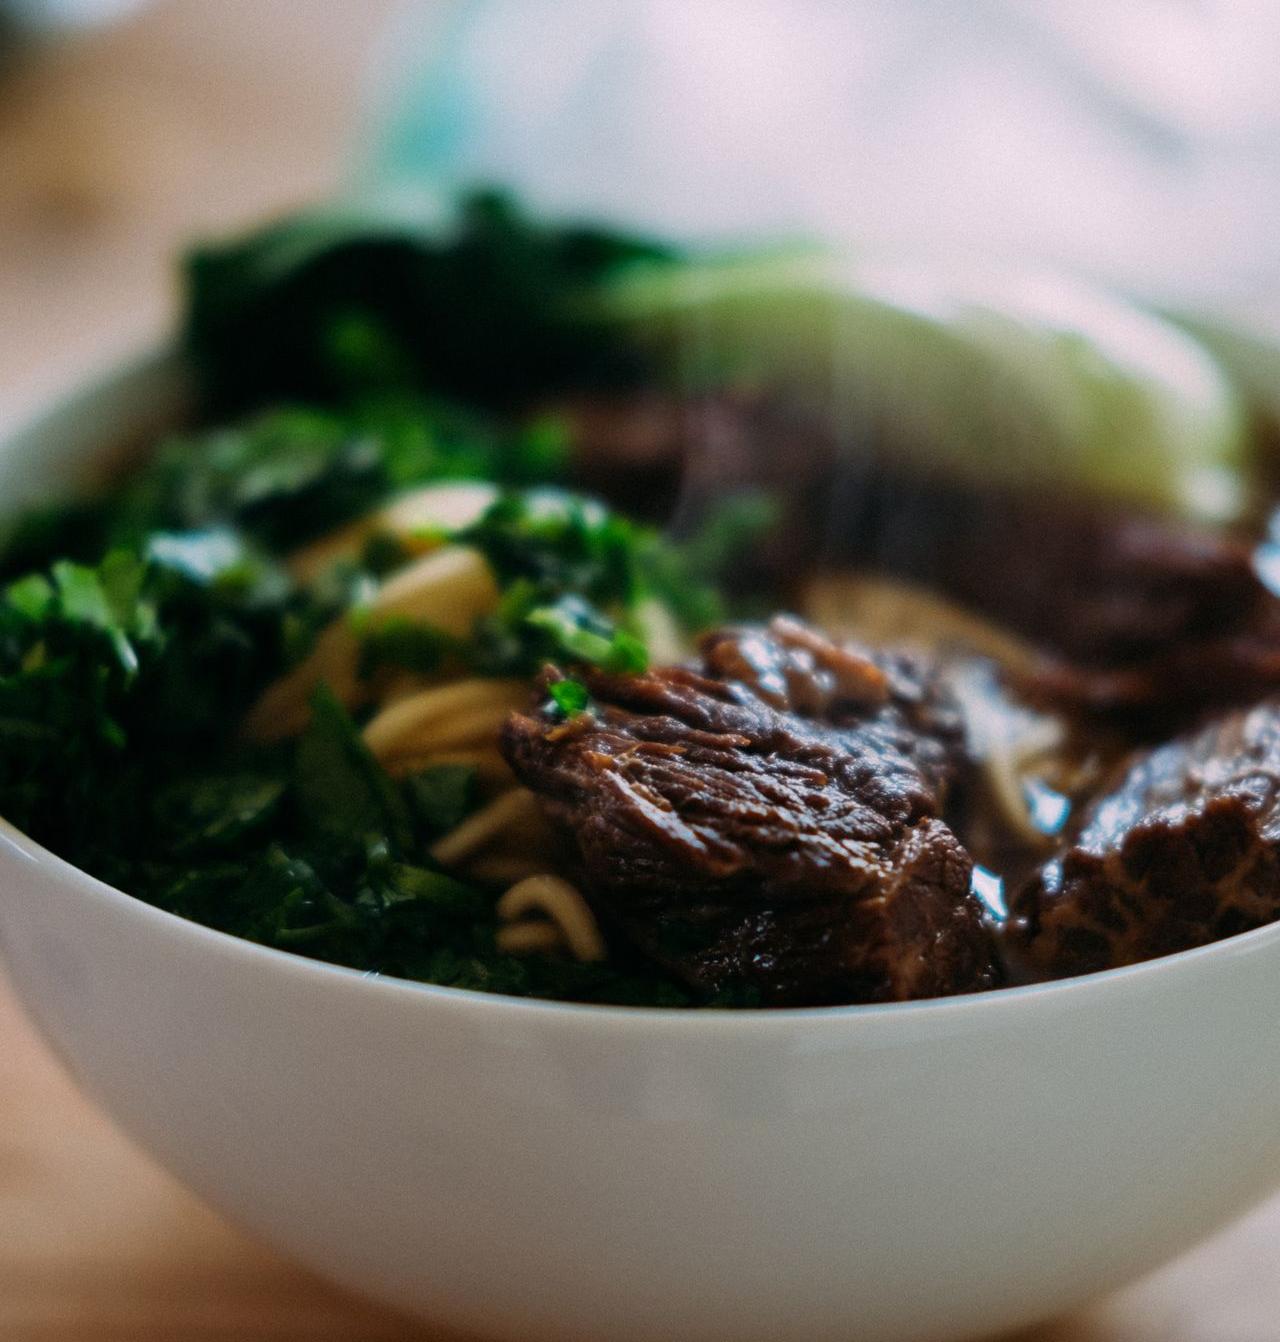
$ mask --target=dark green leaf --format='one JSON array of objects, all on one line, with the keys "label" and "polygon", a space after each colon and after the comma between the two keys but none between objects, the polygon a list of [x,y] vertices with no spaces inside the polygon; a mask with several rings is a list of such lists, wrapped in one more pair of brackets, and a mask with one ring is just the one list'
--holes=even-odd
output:
[{"label": "dark green leaf", "polygon": [[548,692],[557,709],[567,717],[585,711],[590,703],[590,696],[586,686],[579,681],[571,679],[562,679],[551,684],[548,688]]},{"label": "dark green leaf", "polygon": [[602,622],[598,614],[579,598],[567,596],[554,604],[535,608],[525,618],[528,625],[547,634],[555,651],[562,659],[594,665],[613,673],[637,675],[647,668],[647,654],[644,644],[628,631]]},{"label": "dark green leaf", "polygon": [[30,621],[41,621],[51,612],[56,598],[53,586],[43,574],[32,574],[15,581],[7,588],[4,595],[6,603],[14,610]]},{"label": "dark green leaf", "polygon": [[380,836],[386,836],[401,852],[409,849],[414,841],[408,810],[397,788],[366,747],[349,715],[328,689],[321,686],[312,698],[312,719],[298,744],[294,785],[304,827],[321,839],[359,847]]},{"label": "dark green leaf", "polygon": [[409,803],[417,819],[429,837],[436,837],[457,826],[475,806],[477,795],[477,779],[475,770],[466,765],[435,765],[404,780]]},{"label": "dark green leaf", "polygon": [[483,892],[440,871],[407,864],[396,864],[387,869],[380,891],[387,905],[413,904],[429,908],[435,914],[455,918],[477,919],[491,913],[493,900]]},{"label": "dark green leaf", "polygon": [[449,227],[432,229],[393,217],[330,213],[298,216],[234,243],[200,250],[188,262],[189,298],[185,338],[204,380],[208,401],[224,413],[291,399],[328,404],[370,392],[428,392],[483,406],[521,406],[561,386],[622,378],[632,372],[632,355],[581,316],[579,299],[585,288],[627,263],[670,255],[666,248],[595,229],[546,227],[521,215],[506,198],[489,192],[466,201]]},{"label": "dark green leaf", "polygon": [[437,629],[403,618],[395,618],[384,622],[364,633],[361,642],[360,674],[366,678],[383,667],[391,666],[419,674],[426,674],[436,670],[455,645],[455,641]]},{"label": "dark green leaf", "polygon": [[282,777],[244,772],[233,772],[180,779],[160,790],[155,800],[155,812],[167,852],[178,855],[228,848],[243,841],[246,836],[261,828],[275,817],[287,783]]}]

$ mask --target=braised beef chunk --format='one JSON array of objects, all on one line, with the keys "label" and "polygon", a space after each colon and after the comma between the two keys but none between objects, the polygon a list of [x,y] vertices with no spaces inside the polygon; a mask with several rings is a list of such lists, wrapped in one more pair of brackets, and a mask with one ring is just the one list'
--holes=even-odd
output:
[{"label": "braised beef chunk", "polygon": [[1272,699],[1248,710],[1223,716],[1201,730],[1144,754],[1128,765],[1117,786],[1086,809],[1074,840],[1061,856],[1048,863],[1016,900],[1019,931],[1030,964],[1041,974],[1064,976],[1127,964],[1186,949],[1269,923],[1280,917],[1280,700]]},{"label": "braised beef chunk", "polygon": [[676,532],[705,515],[726,490],[759,488],[779,502],[779,526],[741,572],[743,591],[786,591],[817,566],[852,567],[896,577],[946,596],[1023,636],[1048,655],[1034,689],[1042,701],[1129,720],[1148,740],[1195,719],[1209,705],[1241,705],[1280,688],[1280,601],[1257,574],[1251,543],[1174,519],[1137,514],[1089,500],[964,485],[912,475],[902,467],[903,454],[871,423],[856,441],[765,394],[741,391],[687,399],[657,396],[596,400],[567,407],[578,440],[580,477],[593,489],[628,500],[645,491],[660,501]]},{"label": "braised beef chunk", "polygon": [[860,489],[849,502],[849,535],[831,554],[937,591],[1021,635],[1048,655],[1035,688],[1041,700],[1124,718],[1147,733],[1196,719],[1207,706],[1244,704],[1280,688],[1280,602],[1259,577],[1250,544],[1172,519],[1141,516],[1063,498],[1038,498],[909,482],[885,476]]},{"label": "braised beef chunk", "polygon": [[966,762],[966,726],[958,704],[945,688],[936,668],[916,656],[880,649],[872,656],[865,649],[839,645],[805,623],[788,616],[774,617],[767,629],[733,628],[709,634],[702,639],[703,671],[721,682],[739,682],[775,709],[834,727],[859,727],[867,740],[910,760],[926,781],[938,809]]},{"label": "braised beef chunk", "polygon": [[926,668],[904,657],[873,656],[833,644],[797,621],[777,620],[770,627],[722,631],[707,638],[700,667],[664,669],[633,677],[585,676],[593,705],[566,722],[544,708],[510,718],[503,736],[503,754],[569,840],[584,889],[613,931],[708,997],[727,996],[779,1005],[880,1001],[928,997],[990,987],[998,977],[992,941],[969,887],[972,861],[939,815],[962,752],[960,719]]},{"label": "braised beef chunk", "polygon": [[1074,562],[1065,551],[1056,574],[1057,595],[1043,590],[1043,618],[1059,622],[1056,638],[1024,618],[1024,627],[1064,658],[1041,678],[1047,695],[1117,715],[1144,714],[1155,724],[1194,721],[1209,707],[1247,703],[1280,688],[1280,602],[1257,575],[1251,547],[1230,537],[1205,533],[1186,525],[1152,519],[1097,516],[1081,533]]},{"label": "braised beef chunk", "polygon": [[[850,543],[863,562],[882,564],[983,612],[1070,660],[1089,666],[1133,665],[1166,651],[1171,638],[1215,638],[1243,628],[1267,602],[1267,593],[1253,569],[1250,546],[1176,520],[1117,511],[1069,498],[1035,498],[993,490],[969,491],[937,485],[892,499],[896,491],[885,481],[879,511],[885,519],[878,528],[870,519]],[[904,512],[914,525],[903,528]]]}]

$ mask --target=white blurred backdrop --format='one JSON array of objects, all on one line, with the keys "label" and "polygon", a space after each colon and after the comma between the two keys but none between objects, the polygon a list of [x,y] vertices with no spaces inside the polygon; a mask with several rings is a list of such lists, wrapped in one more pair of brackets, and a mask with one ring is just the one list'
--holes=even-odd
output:
[{"label": "white blurred backdrop", "polygon": [[384,48],[385,78],[378,90],[386,131],[369,162],[375,172],[514,182],[549,206],[594,211],[693,232],[813,231],[861,242],[1032,257],[1064,265],[1153,296],[1280,313],[1280,5],[1271,0],[710,0],[463,0],[442,39],[434,18],[420,33],[411,7]]}]

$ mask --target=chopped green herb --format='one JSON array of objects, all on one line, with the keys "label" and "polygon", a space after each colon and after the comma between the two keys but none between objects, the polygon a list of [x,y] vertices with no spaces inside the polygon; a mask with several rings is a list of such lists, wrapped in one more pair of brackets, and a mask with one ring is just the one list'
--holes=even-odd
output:
[{"label": "chopped green herb", "polygon": [[475,806],[478,795],[478,782],[474,768],[463,765],[437,765],[411,775],[404,784],[410,808],[427,837],[434,838],[455,827]]},{"label": "chopped green herb", "polygon": [[400,617],[385,622],[364,633],[361,645],[360,675],[367,677],[387,665],[421,674],[427,674],[437,669],[453,647],[453,640],[430,626]]},{"label": "chopped green herb", "polygon": [[304,829],[323,842],[331,841],[360,846],[385,836],[397,851],[408,851],[414,843],[408,808],[397,789],[369,752],[347,712],[327,688],[322,686],[312,698],[312,721],[298,744],[294,788]]},{"label": "chopped green herb", "polygon": [[550,605],[536,607],[525,616],[525,624],[547,634],[553,651],[571,662],[587,663],[615,673],[641,673],[647,668],[647,653],[643,643],[625,629],[614,627],[601,619],[593,609],[579,598],[569,595]]},{"label": "chopped green herb", "polygon": [[[186,344],[200,382],[200,413],[96,496],[28,509],[0,533],[0,814],[74,863],[162,908],[258,943],[373,971],[469,988],[591,1001],[687,1005],[688,995],[656,970],[504,954],[497,949],[499,886],[439,870],[429,855],[436,841],[470,817],[494,791],[488,772],[449,762],[393,778],[364,743],[361,716],[323,687],[313,697],[310,724],[297,739],[264,747],[240,736],[248,709],[314,650],[324,629],[368,607],[381,582],[411,560],[417,540],[377,531],[304,583],[292,553],[426,483],[475,479],[499,486],[497,500],[474,526],[438,539],[477,547],[498,579],[499,606],[465,637],[448,637],[421,619],[366,620],[360,634],[360,692],[376,696],[390,667],[414,675],[531,676],[547,662],[627,673],[647,667],[646,614],[655,607],[693,633],[719,610],[714,585],[741,530],[722,523],[679,551],[658,533],[568,489],[575,468],[566,418],[541,411],[565,388],[591,391],[635,381],[636,357],[584,315],[588,289],[629,262],[666,255],[664,248],[592,229],[544,227],[492,194],[468,201],[448,235],[382,221],[303,217],[191,258]],[[549,686],[550,702],[566,717],[590,709],[586,684],[570,675]]]},{"label": "chopped green herb", "polygon": [[550,697],[560,712],[567,717],[585,711],[590,703],[590,696],[586,686],[579,681],[571,679],[564,679],[552,683],[548,689]]}]

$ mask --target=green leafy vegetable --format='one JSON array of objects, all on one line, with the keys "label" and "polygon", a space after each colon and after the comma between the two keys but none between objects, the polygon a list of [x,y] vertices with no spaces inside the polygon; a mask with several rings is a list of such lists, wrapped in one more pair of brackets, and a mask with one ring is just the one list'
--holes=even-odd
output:
[{"label": "green leafy vegetable", "polygon": [[643,585],[639,565],[641,547],[649,542],[650,533],[596,501],[555,489],[504,494],[491,506],[476,525],[460,534],[458,540],[479,547],[504,583],[522,579],[549,590],[574,592],[594,602],[631,605],[638,599]]},{"label": "green leafy vegetable", "polygon": [[365,746],[348,713],[326,688],[321,687],[312,698],[312,721],[299,742],[294,786],[304,828],[314,834],[321,843],[333,842],[362,847],[385,836],[397,851],[408,851],[414,841],[407,804]]},{"label": "green leafy vegetable", "polygon": [[465,765],[436,765],[410,776],[405,783],[408,802],[419,826],[429,838],[438,837],[458,825],[476,805],[479,793],[475,770]]},{"label": "green leafy vegetable", "polygon": [[137,642],[156,639],[157,630],[154,606],[141,599],[145,567],[126,551],[112,551],[96,569],[62,561],[53,566],[54,593],[51,602],[41,613],[45,615],[56,612],[56,618],[70,625],[80,624],[98,630],[109,642],[122,668],[130,675],[137,672],[139,665]]},{"label": "green leafy vegetable", "polygon": [[276,819],[287,786],[284,779],[264,771],[237,770],[225,773],[178,778],[157,793],[152,811],[167,848],[176,856],[210,855],[236,849],[252,834],[265,828]]},{"label": "green leafy vegetable", "polygon": [[[472,767],[446,763],[393,779],[364,744],[360,723],[323,685],[314,696],[309,727],[295,740],[263,747],[239,735],[248,708],[310,652],[324,628],[365,608],[381,583],[420,552],[420,539],[374,530],[304,583],[291,552],[426,483],[477,478],[497,485],[497,500],[476,524],[441,539],[479,548],[500,583],[499,608],[467,637],[447,637],[420,620],[366,621],[359,672],[530,674],[547,661],[626,672],[644,669],[653,610],[693,631],[719,611],[714,572],[735,544],[708,531],[679,552],[652,530],[562,488],[571,468],[568,433],[558,416],[531,412],[561,387],[598,387],[634,376],[630,350],[587,315],[584,294],[625,265],[666,255],[659,247],[595,230],[545,228],[492,195],[469,202],[448,234],[348,219],[300,219],[192,258],[187,342],[204,389],[202,418],[162,442],[97,496],[28,510],[0,536],[0,814],[74,863],[158,906],[243,938],[366,970],[470,988],[573,999],[687,1005],[685,992],[648,968],[510,956],[497,950],[496,888],[437,869],[431,847],[492,796]],[[591,707],[584,683],[570,677],[550,686],[551,701],[566,717]]]},{"label": "green leafy vegetable", "polygon": [[580,999],[684,1003],[687,997],[663,979],[606,966],[517,959],[496,950],[494,893],[434,869],[421,854],[480,804],[478,782],[471,768],[438,765],[397,783],[372,759],[352,718],[325,690],[317,693],[311,725],[295,745],[254,751],[228,733],[253,691],[284,665],[282,629],[298,596],[279,580],[247,583],[242,578],[253,551],[226,528],[194,533],[161,532],[148,539],[146,558],[116,551],[96,567],[62,564],[12,583],[0,596],[0,805],[6,818],[81,866],[155,904],[238,936],[343,964],[462,987]]},{"label": "green leafy vegetable", "polygon": [[586,686],[579,681],[567,678],[552,683],[549,687],[548,692],[552,700],[560,712],[567,717],[585,711],[590,703],[590,696]]},{"label": "green leafy vegetable", "polygon": [[962,481],[1030,488],[1064,488],[1089,496],[1220,522],[1238,516],[1247,439],[1241,398],[1203,345],[1171,324],[1118,298],[1054,276],[922,265],[812,251],[798,254],[638,266],[596,293],[594,312],[616,335],[627,334],[655,372],[684,386],[718,386],[733,380],[769,390],[857,441],[873,430],[892,434],[885,448],[920,470]]},{"label": "green leafy vegetable", "polygon": [[403,220],[356,214],[316,214],[274,225],[243,241],[199,251],[188,262],[188,342],[205,381],[208,403],[223,415],[283,400],[328,404],[374,393],[427,392],[479,406],[517,407],[561,387],[618,377],[626,359],[575,313],[575,303],[584,290],[627,263],[671,254],[659,245],[591,228],[550,228],[523,217],[506,197],[490,192],[466,200],[449,228],[406,225]]},{"label": "green leafy vegetable", "polygon": [[647,652],[641,640],[623,628],[613,627],[602,621],[593,609],[576,596],[567,596],[550,605],[535,607],[525,617],[526,625],[546,633],[560,653],[572,662],[584,662],[614,673],[641,673],[647,668]]}]

